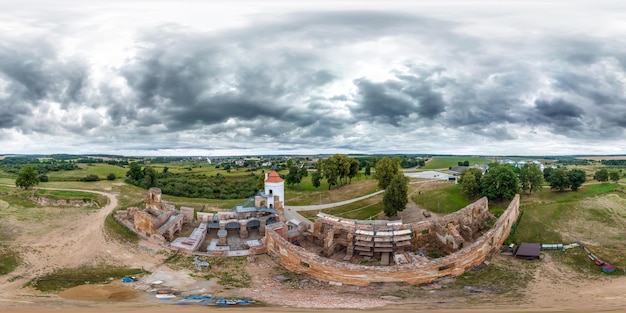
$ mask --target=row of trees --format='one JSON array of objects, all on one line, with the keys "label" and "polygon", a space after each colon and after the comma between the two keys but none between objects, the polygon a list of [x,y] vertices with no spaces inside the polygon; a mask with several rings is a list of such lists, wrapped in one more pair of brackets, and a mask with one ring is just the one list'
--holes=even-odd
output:
[{"label": "row of trees", "polygon": [[[394,216],[400,211],[404,210],[408,201],[408,178],[399,170],[401,159],[397,158],[392,159],[384,156],[381,160],[374,158],[371,163],[366,160],[364,174],[367,176],[371,175],[371,166],[374,165],[379,188],[386,190],[383,199],[384,212],[386,216]],[[327,180],[329,187],[336,186],[340,187],[350,183],[353,177],[359,177],[361,164],[358,160],[339,154],[332,155],[332,157],[318,161],[317,167],[317,171],[313,172],[312,177],[313,186],[319,187],[320,183],[320,179],[324,178]],[[294,169],[285,177],[286,182],[290,175],[297,176],[299,172]]]},{"label": "row of trees", "polygon": [[609,180],[610,180],[616,183],[620,178],[620,173],[616,171],[612,171],[610,172],[606,169],[601,169],[597,171],[596,171],[593,178],[601,182],[605,182]]},{"label": "row of trees", "polygon": [[[540,190],[545,182],[549,182],[551,189],[562,191],[569,189],[576,191],[586,180],[585,172],[579,169],[566,170],[565,168],[561,167],[555,169],[551,168],[547,168],[542,171],[537,164],[531,163],[526,163],[519,171],[518,175],[513,167],[507,164],[491,163],[488,170],[483,176],[482,170],[474,168],[466,170],[461,173],[460,181],[464,194],[471,198],[482,196],[497,200],[512,199],[520,189],[531,194],[535,191]],[[594,178],[600,181],[607,181],[609,178],[615,181],[619,180],[619,173],[615,172],[610,173],[605,169],[597,171]]]},{"label": "row of trees", "polygon": [[[360,164],[358,160],[339,154],[332,155],[332,157],[318,161],[317,168],[319,174],[311,178],[325,178],[329,186],[330,190],[332,186],[336,186],[340,187],[351,182],[352,178],[356,177],[359,173],[360,169]],[[315,181],[313,181],[314,185],[315,187]]]},{"label": "row of trees", "polygon": [[566,170],[563,166],[555,169],[551,168],[546,168],[543,173],[546,181],[549,182],[551,189],[556,189],[562,191],[570,189],[576,192],[581,185],[586,181],[586,175],[584,171],[579,169]]},{"label": "row of trees", "polygon": [[[485,196],[490,199],[502,200],[506,199],[511,200],[519,190],[520,179],[511,166],[507,164],[491,163],[488,170],[484,175],[479,168],[472,168],[462,172],[460,178],[461,186],[463,191],[468,197],[473,198],[481,196]],[[528,182],[528,186],[533,185]]]}]

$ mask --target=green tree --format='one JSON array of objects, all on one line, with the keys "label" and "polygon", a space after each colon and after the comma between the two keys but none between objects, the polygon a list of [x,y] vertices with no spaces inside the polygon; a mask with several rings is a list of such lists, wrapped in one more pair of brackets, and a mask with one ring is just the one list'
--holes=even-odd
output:
[{"label": "green tree", "polygon": [[471,169],[467,169],[462,172],[460,177],[461,185],[463,191],[466,196],[471,199],[479,197],[481,194],[480,179],[483,173],[478,169],[480,176],[477,177],[477,173]]},{"label": "green tree", "polygon": [[157,183],[157,174],[153,167],[149,166],[148,166],[143,169],[144,178],[144,186],[147,188],[155,187]]},{"label": "green tree", "polygon": [[115,174],[113,173],[109,173],[107,176],[107,180],[110,180],[111,181],[116,179],[117,178]]},{"label": "green tree", "polygon": [[610,179],[612,181],[615,183],[617,183],[619,181],[620,177],[619,172],[615,171],[613,171],[609,173]]},{"label": "green tree", "polygon": [[529,191],[530,195],[534,191],[540,190],[544,182],[544,177],[542,172],[540,168],[537,164],[533,163],[526,163],[520,170],[519,178],[524,192]]},{"label": "green tree", "polygon": [[367,162],[366,165],[364,173],[365,176],[367,177],[371,175],[371,167],[370,162]]},{"label": "green tree", "polygon": [[348,176],[349,180],[350,183],[352,179],[353,178],[358,176],[360,169],[360,164],[358,160],[353,158],[349,158],[349,164],[350,164]]},{"label": "green tree", "polygon": [[401,172],[397,172],[392,178],[385,191],[383,199],[384,212],[387,217],[395,216],[398,212],[404,210],[408,202],[408,178]]},{"label": "green tree", "polygon": [[305,178],[303,177],[308,177],[308,171],[306,167],[307,166],[302,166],[299,170],[299,174],[301,179]]},{"label": "green tree", "polygon": [[543,171],[543,173],[544,181],[549,182],[551,182],[551,176],[554,171],[555,170],[551,167],[546,167]]},{"label": "green tree", "polygon": [[383,157],[376,165],[376,176],[378,180],[378,185],[381,189],[385,189],[390,183],[392,179],[398,172],[398,164],[391,159],[387,157]]},{"label": "green tree", "polygon": [[556,168],[558,169],[554,169],[550,175],[550,179],[549,181],[551,189],[556,189],[560,191],[563,191],[571,186],[570,180],[568,175],[566,171],[562,168]]},{"label": "green tree", "polygon": [[321,174],[319,171],[316,171],[312,173],[311,182],[312,180],[312,185],[316,188],[318,188],[321,184],[322,175]]},{"label": "green tree", "polygon": [[570,181],[570,187],[573,191],[577,191],[580,186],[586,181],[586,175],[584,171],[577,169],[573,169],[568,172],[568,176]]},{"label": "green tree", "polygon": [[295,165],[289,168],[289,173],[286,175],[285,179],[285,183],[288,185],[292,185],[299,184],[301,181],[301,177],[299,171],[299,169]]},{"label": "green tree", "polygon": [[481,180],[482,194],[491,200],[496,199],[501,201],[505,199],[510,200],[518,193],[519,187],[519,180],[512,167],[506,164],[502,165],[497,163],[490,164],[487,172]]},{"label": "green tree", "polygon": [[265,174],[263,170],[257,179],[256,186],[257,190],[264,190],[264,184],[265,178],[264,174]]},{"label": "green tree", "polygon": [[39,173],[33,168],[31,164],[26,164],[20,168],[16,182],[16,186],[22,188],[27,189],[39,183]]},{"label": "green tree", "polygon": [[421,157],[418,161],[418,166],[420,167],[424,167],[425,165],[425,160],[422,158]]},{"label": "green tree", "polygon": [[595,172],[594,177],[594,179],[600,182],[607,182],[609,179],[609,172],[604,168],[601,169]]},{"label": "green tree", "polygon": [[126,174],[126,177],[137,182],[141,181],[144,177],[144,174],[141,168],[141,165],[135,162],[131,162],[130,164],[129,162],[129,169]]},{"label": "green tree", "polygon": [[332,186],[337,185],[337,182],[339,175],[338,163],[337,165],[332,158],[327,158],[329,159],[324,159],[322,162],[322,173],[323,177],[327,180],[328,186],[329,184],[328,189],[330,190]]},{"label": "green tree", "polygon": [[469,166],[470,164],[468,160],[465,160],[462,165],[463,166]]},{"label": "green tree", "polygon": [[98,175],[94,174],[90,174],[84,177],[79,179],[81,181],[86,182],[90,182],[99,181],[100,179]]}]

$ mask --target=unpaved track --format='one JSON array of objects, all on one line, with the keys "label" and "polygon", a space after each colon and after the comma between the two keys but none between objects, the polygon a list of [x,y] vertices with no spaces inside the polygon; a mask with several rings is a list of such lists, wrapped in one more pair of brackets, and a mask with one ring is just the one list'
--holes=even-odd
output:
[{"label": "unpaved track", "polygon": [[137,266],[150,266],[153,261],[132,251],[129,247],[112,240],[107,240],[104,231],[104,224],[106,217],[118,206],[118,200],[116,194],[100,191],[77,189],[51,188],[39,188],[50,190],[77,191],[99,194],[108,198],[108,204],[94,212],[65,220],[62,227],[55,228],[42,236],[20,236],[17,241],[18,245],[22,248],[20,252],[23,259],[23,264],[10,274],[0,277],[0,302],[7,301],[13,301],[17,295],[27,291],[21,288],[30,280],[59,268],[69,268],[87,264],[92,264],[100,262],[115,263],[120,265]]}]

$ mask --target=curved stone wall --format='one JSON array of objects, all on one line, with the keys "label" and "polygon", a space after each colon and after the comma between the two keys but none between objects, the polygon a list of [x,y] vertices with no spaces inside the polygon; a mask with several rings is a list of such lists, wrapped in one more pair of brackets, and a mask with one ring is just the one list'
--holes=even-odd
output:
[{"label": "curved stone wall", "polygon": [[[307,274],[317,279],[355,285],[368,285],[375,282],[404,282],[414,284],[419,284],[431,282],[437,278],[450,275],[455,276],[461,275],[467,270],[479,265],[499,249],[508,236],[511,228],[519,216],[519,195],[516,195],[509,205],[507,209],[495,223],[493,227],[476,240],[467,244],[455,252],[444,257],[435,259],[428,259],[409,253],[411,259],[409,263],[389,266],[367,266],[338,261],[322,257],[303,248],[292,244],[286,240],[279,234],[269,228],[266,232],[265,243],[268,251],[277,255],[280,260],[280,264],[291,271]],[[440,225],[454,222],[463,223],[474,216],[476,211],[488,206],[484,198],[457,212],[431,221],[412,224],[404,224],[403,229],[407,227],[413,230],[413,236],[418,239],[422,230],[427,229],[428,223],[439,222]]]}]

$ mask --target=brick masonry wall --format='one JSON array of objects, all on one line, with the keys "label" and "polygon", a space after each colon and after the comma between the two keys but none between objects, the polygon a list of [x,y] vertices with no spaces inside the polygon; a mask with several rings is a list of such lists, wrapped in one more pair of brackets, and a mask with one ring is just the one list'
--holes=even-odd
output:
[{"label": "brick masonry wall", "polygon": [[[519,215],[519,195],[516,195],[507,208],[491,229],[475,241],[466,245],[456,252],[441,258],[425,260],[414,256],[411,263],[391,266],[366,266],[337,261],[321,257],[298,246],[291,244],[280,235],[271,229],[266,229],[265,244],[268,251],[278,256],[280,264],[291,271],[307,274],[319,280],[338,282],[355,285],[368,285],[374,282],[404,282],[414,284],[430,283],[440,277],[451,275],[456,276],[463,274],[467,270],[478,266],[499,249],[506,238]],[[445,225],[451,223],[475,222],[487,204],[486,199],[482,199],[457,212],[432,221]],[[429,229],[430,225],[417,223],[413,225],[414,237],[421,236],[422,229]]]}]

